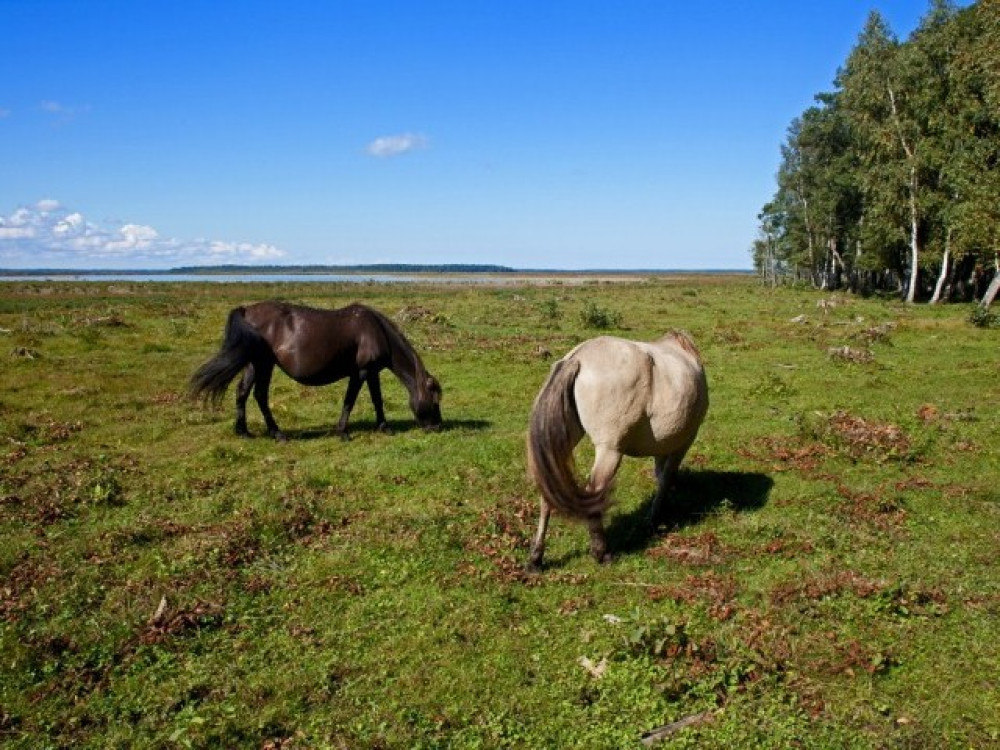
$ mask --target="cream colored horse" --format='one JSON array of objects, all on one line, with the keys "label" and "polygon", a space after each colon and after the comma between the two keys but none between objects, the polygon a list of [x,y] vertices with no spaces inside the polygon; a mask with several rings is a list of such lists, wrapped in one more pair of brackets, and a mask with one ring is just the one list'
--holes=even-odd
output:
[{"label": "cream colored horse", "polygon": [[[540,571],[549,519],[553,510],[587,524],[591,539],[591,553],[600,563],[609,560],[603,522],[613,482],[623,456],[654,457],[658,487],[649,516],[656,520],[664,497],[698,431],[708,409],[708,389],[701,358],[690,337],[675,331],[649,344],[604,335],[580,344],[554,365],[534,404],[527,441],[528,467],[542,495],[540,517],[527,568]],[[595,458],[588,482],[582,487],[576,478],[573,451],[585,433],[594,444]]]}]

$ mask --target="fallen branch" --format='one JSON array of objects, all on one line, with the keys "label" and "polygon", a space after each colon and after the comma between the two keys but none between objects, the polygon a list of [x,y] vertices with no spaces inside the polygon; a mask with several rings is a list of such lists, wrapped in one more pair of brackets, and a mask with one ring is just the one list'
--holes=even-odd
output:
[{"label": "fallen branch", "polygon": [[710,722],[713,717],[713,712],[709,711],[691,715],[674,722],[651,730],[643,734],[642,739],[642,744],[648,747],[653,745],[658,742],[683,729],[694,726],[698,726]]},{"label": "fallen branch", "polygon": [[632,581],[613,581],[608,584],[614,586],[649,588],[659,588],[664,584],[658,583],[651,583]]},{"label": "fallen branch", "polygon": [[167,600],[165,594],[161,599],[157,608],[152,616],[148,621],[150,625],[159,626],[164,623],[167,607]]}]

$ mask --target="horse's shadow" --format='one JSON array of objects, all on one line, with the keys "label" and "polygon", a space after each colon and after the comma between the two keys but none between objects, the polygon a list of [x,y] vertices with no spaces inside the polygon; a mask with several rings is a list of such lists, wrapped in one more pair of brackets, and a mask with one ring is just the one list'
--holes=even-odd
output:
[{"label": "horse's shadow", "polygon": [[674,531],[695,525],[711,513],[724,509],[739,513],[757,510],[766,504],[773,482],[769,476],[760,473],[694,470],[680,472],[674,486],[665,497],[660,516],[651,527],[649,516],[655,494],[651,494],[644,502],[628,513],[614,515],[606,530],[609,548],[616,556],[644,551],[654,543],[662,529]]},{"label": "horse's shadow", "polygon": [[[343,438],[334,426],[322,426],[282,430],[289,440],[302,441],[336,438]],[[457,420],[446,420],[435,432],[448,432],[465,430],[476,431],[486,430],[492,426],[492,422],[486,420],[461,419]],[[372,434],[380,432],[374,419],[361,419],[356,421],[352,421],[349,427],[349,434],[354,437],[366,434]],[[388,422],[389,434],[395,435],[423,431],[421,427],[411,420],[390,421]]]},{"label": "horse's shadow", "polygon": [[[757,510],[766,504],[773,482],[769,476],[759,473],[682,470],[665,498],[660,517],[651,525],[649,516],[655,493],[651,493],[641,504],[629,512],[612,514],[605,530],[609,553],[616,557],[638,553],[654,545],[664,531],[677,531],[696,524],[712,513],[724,509],[739,513]],[[558,567],[573,559],[587,554],[583,548],[577,548],[557,558],[550,557],[546,567]]]}]

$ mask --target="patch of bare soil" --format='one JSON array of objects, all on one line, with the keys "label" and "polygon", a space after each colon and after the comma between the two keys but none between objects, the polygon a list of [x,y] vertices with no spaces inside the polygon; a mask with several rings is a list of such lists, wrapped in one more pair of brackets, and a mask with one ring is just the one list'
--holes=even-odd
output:
[{"label": "patch of bare soil", "polygon": [[894,492],[881,488],[871,491],[856,490],[837,482],[836,491],[845,502],[839,503],[835,506],[836,512],[851,522],[861,522],[878,528],[884,531],[900,528],[904,524],[907,514],[901,500]]},{"label": "patch of bare soil", "polygon": [[13,622],[24,612],[30,608],[39,590],[47,583],[63,575],[63,571],[53,562],[38,556],[33,557],[25,555],[5,576],[0,586],[0,621]]},{"label": "patch of bare soil", "polygon": [[852,571],[837,571],[837,572],[802,578],[798,578],[776,587],[771,591],[770,598],[772,604],[779,606],[817,601],[848,593],[861,598],[867,598],[886,590],[887,584],[883,581],[872,580]]},{"label": "patch of bare soil", "polygon": [[835,454],[829,447],[817,442],[803,443],[795,437],[765,437],[756,440],[751,448],[738,448],[737,454],[760,463],[769,464],[772,470],[777,472],[791,470],[795,470],[803,474],[807,474],[816,470],[823,460]]},{"label": "patch of bare soil", "polygon": [[491,563],[494,577],[501,581],[531,583],[537,582],[540,576],[531,576],[525,572],[524,567],[528,538],[527,530],[531,528],[537,508],[534,503],[522,497],[509,497],[496,506],[481,510],[475,532],[463,543],[467,551],[485,558]]},{"label": "patch of bare soil", "polygon": [[695,536],[689,536],[667,535],[662,542],[648,550],[647,554],[653,558],[666,559],[679,565],[700,566],[717,565],[722,563],[732,555],[733,551],[723,544],[713,532],[706,532]]},{"label": "patch of bare soil", "polygon": [[687,604],[706,603],[709,616],[718,621],[729,620],[736,612],[734,601],[738,592],[738,586],[735,579],[729,575],[721,575],[711,570],[698,574],[688,575],[682,584],[663,586],[656,586],[649,589],[648,595],[651,600],[671,599],[676,602]]},{"label": "patch of bare soil", "polygon": [[837,443],[854,459],[869,458],[881,463],[889,459],[905,457],[910,454],[911,441],[904,431],[898,426],[890,423],[864,419],[850,414],[844,411],[838,411],[828,421],[830,433]]}]

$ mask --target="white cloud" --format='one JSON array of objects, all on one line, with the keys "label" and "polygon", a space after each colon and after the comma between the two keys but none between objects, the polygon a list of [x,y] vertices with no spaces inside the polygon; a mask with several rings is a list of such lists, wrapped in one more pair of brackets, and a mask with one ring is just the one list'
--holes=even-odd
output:
[{"label": "white cloud", "polygon": [[133,224],[125,224],[117,229],[113,239],[108,240],[105,244],[105,249],[112,252],[118,252],[138,250],[144,251],[149,250],[158,238],[158,233],[152,227]]},{"label": "white cloud", "polygon": [[406,133],[395,135],[384,136],[374,139],[366,148],[366,152],[370,155],[382,158],[400,155],[408,152],[425,148],[429,145],[428,137],[418,134]]},{"label": "white cloud", "polygon": [[66,123],[76,118],[77,116],[89,113],[91,109],[89,105],[68,105],[52,100],[46,100],[39,103],[39,107],[42,111],[51,116],[58,123]]},{"label": "white cloud", "polygon": [[82,214],[78,213],[73,213],[65,216],[53,227],[53,232],[59,235],[65,235],[76,231],[85,224]]},{"label": "white cloud", "polygon": [[243,242],[227,242],[214,241],[206,243],[208,249],[214,256],[226,256],[239,255],[251,260],[267,260],[282,257],[285,253],[274,245],[266,244],[255,244]]},{"label": "white cloud", "polygon": [[13,226],[7,227],[0,224],[0,241],[7,240],[25,239],[33,237],[35,233],[33,229],[29,227],[21,227]]},{"label": "white cloud", "polygon": [[161,237],[156,229],[147,225],[132,223],[113,225],[91,222],[81,213],[68,210],[55,200],[45,199],[27,207],[21,207],[8,216],[0,215],[0,265],[12,268],[89,268],[113,266],[119,268],[160,268],[169,266],[231,263],[236,264],[259,262],[283,257],[285,252],[273,245],[244,242],[232,242],[203,239],[185,240]]}]

